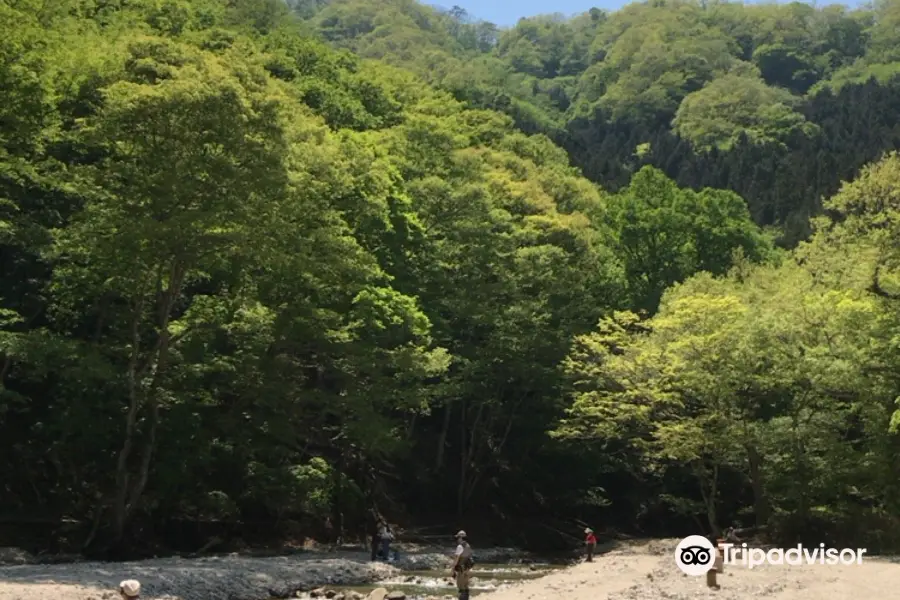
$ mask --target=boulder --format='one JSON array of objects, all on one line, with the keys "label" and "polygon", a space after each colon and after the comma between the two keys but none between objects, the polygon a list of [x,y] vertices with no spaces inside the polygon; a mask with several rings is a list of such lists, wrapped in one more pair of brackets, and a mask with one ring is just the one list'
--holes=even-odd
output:
[{"label": "boulder", "polygon": [[366,600],[385,600],[388,594],[388,590],[384,588],[377,588],[370,592],[366,598]]},{"label": "boulder", "polygon": [[34,562],[34,557],[28,552],[22,549],[14,547],[0,547],[0,565],[17,565],[28,564]]},{"label": "boulder", "polygon": [[403,591],[397,590],[393,590],[386,596],[386,600],[406,600],[406,595]]}]

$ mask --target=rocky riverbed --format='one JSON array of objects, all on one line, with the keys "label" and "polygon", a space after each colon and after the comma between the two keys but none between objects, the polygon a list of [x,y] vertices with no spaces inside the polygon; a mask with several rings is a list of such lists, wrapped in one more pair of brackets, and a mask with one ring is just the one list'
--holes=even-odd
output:
[{"label": "rocky riverbed", "polygon": [[[450,562],[449,549],[406,547],[400,545],[399,559],[391,563],[369,562],[368,552],[345,548],[328,551],[299,552],[290,556],[254,557],[232,555],[197,558],[172,557],[120,563],[76,562],[65,564],[35,564],[35,558],[6,549],[0,555],[15,565],[0,567],[0,600],[81,600],[110,598],[121,579],[138,579],[142,585],[142,598],[153,599],[178,598],[182,600],[260,600],[301,596],[319,588],[340,587],[363,598],[364,593],[350,589],[358,585],[363,592],[375,582],[388,581],[402,589],[403,572],[418,572],[422,578],[435,578],[429,573],[445,570]],[[509,560],[522,554],[510,549],[479,550],[478,556],[484,560]]]}]

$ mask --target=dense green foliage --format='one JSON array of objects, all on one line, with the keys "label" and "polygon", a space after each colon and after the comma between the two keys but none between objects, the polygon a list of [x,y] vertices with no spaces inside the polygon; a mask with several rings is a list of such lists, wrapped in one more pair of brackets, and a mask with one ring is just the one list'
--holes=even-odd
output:
[{"label": "dense green foliage", "polygon": [[412,2],[236,0],[0,1],[0,444],[3,522],[48,520],[63,547],[91,551],[150,541],[172,521],[263,522],[279,534],[323,524],[354,535],[373,505],[399,520],[451,515],[501,520],[527,516],[608,519],[655,527],[661,515],[707,516],[713,530],[744,511],[788,538],[818,518],[836,537],[867,534],[872,549],[898,543],[896,378],[900,319],[891,289],[900,254],[894,247],[900,159],[890,155],[832,197],[811,238],[793,250],[778,249],[806,235],[825,195],[897,143],[899,96],[894,86],[896,1],[872,11],[657,2],[575,17],[525,19],[509,31]]},{"label": "dense green foliage", "polygon": [[876,549],[896,548],[900,511],[897,501],[897,458],[900,451],[898,397],[898,298],[894,292],[896,272],[897,209],[900,196],[900,155],[894,154],[870,168],[828,202],[838,220],[820,220],[814,238],[780,265],[753,266],[739,261],[725,279],[701,274],[669,290],[657,315],[645,321],[625,311],[602,320],[597,331],[578,338],[565,364],[574,386],[574,401],[555,435],[597,438],[608,444],[625,446],[636,477],[692,477],[696,492],[691,499],[669,498],[681,511],[706,516],[710,528],[722,520],[721,510],[737,511],[789,538],[868,543]]},{"label": "dense green foliage", "polygon": [[[461,9],[440,14],[411,0],[371,3],[360,0],[330,0],[308,19],[328,40],[359,53],[410,69],[473,105],[507,112],[523,131],[546,134],[563,147],[588,178],[613,191],[627,185],[633,173],[648,164],[661,169],[682,187],[731,189],[745,199],[757,224],[782,226],[784,245],[791,246],[809,234],[808,219],[821,209],[821,199],[835,193],[841,181],[852,178],[861,166],[900,146],[900,53],[899,3],[894,0],[879,1],[874,8],[850,11],[834,5],[818,9],[806,4],[751,4],[658,0],[630,5],[612,14],[595,9],[569,20],[553,15],[521,19],[513,29],[498,31],[489,24],[472,21]],[[489,51],[475,40],[497,39]]]}]

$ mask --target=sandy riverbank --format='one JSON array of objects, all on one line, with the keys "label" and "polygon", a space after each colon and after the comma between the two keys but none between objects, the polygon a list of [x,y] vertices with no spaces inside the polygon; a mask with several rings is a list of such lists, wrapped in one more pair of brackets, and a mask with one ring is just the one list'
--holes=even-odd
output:
[{"label": "sandy riverbank", "polygon": [[843,566],[814,565],[757,567],[751,570],[739,565],[730,565],[717,577],[722,589],[712,590],[705,587],[705,578],[686,577],[677,568],[674,561],[674,549],[678,540],[659,540],[624,547],[596,558],[594,563],[586,563],[479,598],[485,600],[701,600],[716,598],[720,600],[743,600],[762,598],[769,600],[869,600],[895,597],[900,589],[900,565],[888,558],[866,558],[861,565]]}]

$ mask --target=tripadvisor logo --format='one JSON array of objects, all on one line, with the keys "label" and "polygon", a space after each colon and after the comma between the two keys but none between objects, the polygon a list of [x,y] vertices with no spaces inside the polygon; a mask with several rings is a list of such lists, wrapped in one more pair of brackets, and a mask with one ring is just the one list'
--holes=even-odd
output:
[{"label": "tripadvisor logo", "polygon": [[849,548],[839,549],[827,547],[823,544],[813,548],[804,548],[801,544],[789,549],[774,548],[767,551],[760,548],[751,548],[745,543],[738,546],[731,543],[721,543],[717,549],[710,540],[702,536],[693,535],[683,539],[678,545],[675,552],[676,565],[687,575],[700,576],[715,567],[716,557],[721,553],[724,565],[741,564],[751,569],[763,565],[789,565],[796,566],[807,564],[835,565],[839,564],[850,565],[862,563],[863,556],[868,550],[861,548],[853,549]]},{"label": "tripadvisor logo", "polygon": [[[796,566],[808,564],[836,565],[840,563],[845,565],[862,564],[863,556],[868,550],[860,548],[855,549],[845,548],[840,550],[830,547],[826,548],[823,542],[813,549],[805,548],[800,544],[795,547],[787,549],[775,548],[765,551],[760,548],[749,548],[745,542],[739,548],[730,543],[722,543],[721,547],[724,554],[724,564],[742,564],[751,568],[765,564],[772,565],[781,565],[786,564]],[[735,558],[739,552],[741,557],[739,561]]]}]

